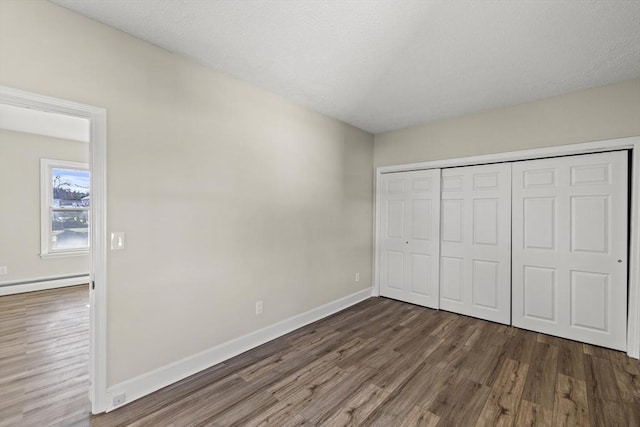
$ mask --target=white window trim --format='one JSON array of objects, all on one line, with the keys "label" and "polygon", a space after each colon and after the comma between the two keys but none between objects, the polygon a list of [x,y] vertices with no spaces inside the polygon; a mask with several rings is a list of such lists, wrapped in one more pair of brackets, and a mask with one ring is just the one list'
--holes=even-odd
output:
[{"label": "white window trim", "polygon": [[[79,170],[89,170],[89,163],[75,162],[43,158],[40,163],[41,195],[41,251],[40,256],[43,258],[53,258],[83,256],[87,256],[90,252],[89,247],[80,249],[52,249],[50,246],[52,230],[51,227],[51,217],[53,197],[51,177],[51,169],[55,168]],[[69,210],[86,210],[90,213],[90,207],[88,208],[74,208]]]}]

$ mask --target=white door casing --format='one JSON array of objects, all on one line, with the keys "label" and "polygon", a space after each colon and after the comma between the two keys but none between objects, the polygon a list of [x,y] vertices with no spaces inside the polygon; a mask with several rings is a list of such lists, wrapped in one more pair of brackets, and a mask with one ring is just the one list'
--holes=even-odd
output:
[{"label": "white door casing", "polygon": [[627,286],[627,240],[628,160],[626,151],[613,152],[517,162],[513,167],[513,325],[518,327],[620,350],[626,350]]},{"label": "white door casing", "polygon": [[387,174],[382,177],[379,198],[381,204],[380,231],[380,295],[432,308],[438,308],[439,297],[438,276],[439,251],[440,173],[439,169]]},{"label": "white door casing", "polygon": [[440,308],[445,310],[506,324],[510,324],[510,298],[511,196],[511,171],[509,163],[442,169],[441,188],[441,223]]}]

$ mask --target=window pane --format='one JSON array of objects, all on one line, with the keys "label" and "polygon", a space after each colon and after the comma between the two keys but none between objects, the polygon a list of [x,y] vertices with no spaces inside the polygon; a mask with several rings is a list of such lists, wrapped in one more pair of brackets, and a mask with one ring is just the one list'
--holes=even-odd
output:
[{"label": "window pane", "polygon": [[89,224],[89,212],[86,210],[56,210],[52,212],[52,237],[51,248],[55,250],[58,249],[79,249],[88,248]]},{"label": "window pane", "polygon": [[54,208],[61,207],[90,207],[90,176],[89,171],[72,169],[51,168],[51,179],[53,195],[52,199]]}]

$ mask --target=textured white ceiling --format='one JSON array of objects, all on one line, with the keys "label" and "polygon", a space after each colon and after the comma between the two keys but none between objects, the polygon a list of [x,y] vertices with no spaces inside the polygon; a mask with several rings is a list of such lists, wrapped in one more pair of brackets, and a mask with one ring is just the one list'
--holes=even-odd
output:
[{"label": "textured white ceiling", "polygon": [[282,95],[296,102],[374,133],[386,131],[483,110],[506,106],[633,78],[640,77],[640,1],[540,0],[463,1],[459,0],[344,0],[244,0],[51,0],[56,3],[167,49],[195,59],[211,67]]}]

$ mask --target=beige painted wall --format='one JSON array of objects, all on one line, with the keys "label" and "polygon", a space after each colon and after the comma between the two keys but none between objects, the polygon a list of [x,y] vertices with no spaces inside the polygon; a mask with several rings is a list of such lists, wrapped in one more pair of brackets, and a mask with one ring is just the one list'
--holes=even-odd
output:
[{"label": "beige painted wall", "polygon": [[[251,86],[47,2],[3,0],[0,4],[0,84],[106,108],[108,112],[108,230],[126,232],[126,250],[108,254],[108,384],[112,385],[371,286],[373,136],[355,128],[293,104],[277,96]],[[254,316],[254,303],[264,299],[264,315]],[[354,272],[361,272],[361,282],[354,282]]]},{"label": "beige painted wall", "polygon": [[374,166],[384,166],[519,150],[610,139],[640,135],[640,78],[602,87],[585,90],[502,109],[494,110],[376,135],[375,139]]},{"label": "beige painted wall", "polygon": [[40,159],[44,158],[69,161],[88,162],[89,144],[26,133],[4,130],[0,130],[0,237],[0,265],[8,266],[8,274],[0,276],[0,283],[83,274],[87,274],[89,269],[89,255],[71,257],[41,259],[40,254]]}]

